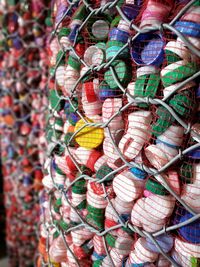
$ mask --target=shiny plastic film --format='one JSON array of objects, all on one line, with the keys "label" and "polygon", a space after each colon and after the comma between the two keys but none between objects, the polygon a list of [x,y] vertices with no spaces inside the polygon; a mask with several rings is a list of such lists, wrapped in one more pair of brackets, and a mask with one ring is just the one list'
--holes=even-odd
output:
[{"label": "shiny plastic film", "polygon": [[[47,97],[48,66],[47,55],[47,37],[52,30],[51,26],[50,11],[48,1],[38,0],[32,1],[0,1],[0,113],[0,139],[1,152],[2,172],[4,184],[4,200],[6,212],[6,233],[7,253],[10,267],[29,267],[34,266],[35,256],[38,244],[38,224],[40,211],[40,207],[39,203],[43,177],[42,166],[44,162],[46,149],[45,130],[46,111],[48,106]],[[1,247],[3,246],[3,238],[1,235]]]},{"label": "shiny plastic film", "polygon": [[200,134],[199,105],[200,89],[199,85],[200,43],[200,1],[145,0],[106,1],[59,1],[52,2],[52,18],[54,24],[49,43],[49,79],[48,88],[49,110],[46,128],[46,136],[48,144],[47,157],[44,166],[44,177],[42,181],[45,189],[41,203],[41,216],[38,266],[81,267],[148,267],[192,267],[200,265],[200,216],[199,212],[200,188]]}]

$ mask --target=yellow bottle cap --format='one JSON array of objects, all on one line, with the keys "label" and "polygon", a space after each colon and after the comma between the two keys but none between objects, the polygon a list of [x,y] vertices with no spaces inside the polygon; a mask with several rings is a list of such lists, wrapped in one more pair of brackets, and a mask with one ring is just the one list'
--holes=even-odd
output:
[{"label": "yellow bottle cap", "polygon": [[[104,130],[100,128],[98,128],[94,126],[87,126],[78,132],[75,138],[76,142],[82,147],[90,149],[98,147],[103,141],[104,135]],[[78,121],[75,126],[75,132],[85,125],[85,121],[82,119]],[[93,123],[94,122],[90,119],[86,118],[86,119],[89,123]]]}]

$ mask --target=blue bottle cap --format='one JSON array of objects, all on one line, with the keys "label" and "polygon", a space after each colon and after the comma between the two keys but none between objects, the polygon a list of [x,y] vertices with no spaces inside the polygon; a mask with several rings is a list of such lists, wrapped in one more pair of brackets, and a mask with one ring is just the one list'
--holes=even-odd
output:
[{"label": "blue bottle cap", "polygon": [[[185,240],[194,244],[200,244],[200,219],[197,220],[191,223],[186,225],[187,226],[180,227],[178,230],[179,233]],[[194,216],[190,213],[186,211],[184,216],[181,216],[179,222],[181,223],[193,217]]]},{"label": "blue bottle cap", "polygon": [[130,167],[130,172],[136,176],[137,178],[141,179],[145,179],[147,177],[147,173],[144,171],[138,168],[134,167],[132,167],[131,169]]},{"label": "blue bottle cap", "polygon": [[200,24],[194,22],[186,21],[177,21],[174,26],[175,28],[176,29],[183,34],[193,37],[195,37],[199,38],[200,36]]},{"label": "blue bottle cap", "polygon": [[74,42],[75,38],[76,38],[77,32],[80,26],[80,25],[77,24],[76,26],[75,24],[69,35],[68,36],[69,40],[72,42]]},{"label": "blue bottle cap", "polygon": [[33,182],[33,180],[31,176],[29,175],[27,175],[23,177],[23,185],[26,186],[30,186]]},{"label": "blue bottle cap", "polygon": [[131,5],[132,4],[127,4],[123,6],[122,9],[123,12],[128,19],[131,20],[135,19],[139,13],[140,9],[140,6],[135,5],[137,4]]},{"label": "blue bottle cap", "polygon": [[198,87],[196,90],[196,97],[199,98],[200,98],[200,83]]},{"label": "blue bottle cap", "polygon": [[130,267],[145,267],[146,263],[141,263],[137,264],[135,263],[130,265],[132,266]]},{"label": "blue bottle cap", "polygon": [[99,98],[101,101],[105,101],[108,98],[113,98],[120,94],[121,92],[121,91],[116,89],[116,90],[110,88],[106,83],[107,82],[104,82],[100,85],[99,90]]},{"label": "blue bottle cap", "polygon": [[126,257],[122,259],[122,267],[126,267],[126,262],[128,258]]},{"label": "blue bottle cap", "polygon": [[[125,223],[126,222],[130,219],[130,214],[121,214],[120,216],[121,220]],[[117,222],[120,223],[120,221]]]},{"label": "blue bottle cap", "polygon": [[[174,238],[170,235],[165,234],[160,236],[159,236],[154,239],[158,242],[158,243],[164,252],[167,253],[171,250],[174,244]],[[151,251],[158,253],[160,253],[159,249],[157,248],[153,242],[153,241],[148,238],[146,240],[146,248],[150,250]]]},{"label": "blue bottle cap", "polygon": [[193,159],[200,159],[200,148],[196,149],[195,149],[187,153],[186,156]]},{"label": "blue bottle cap", "polygon": [[66,115],[67,118],[71,125],[72,124],[74,127],[76,124],[80,119],[79,115],[75,112],[72,112],[68,115]]},{"label": "blue bottle cap", "polygon": [[20,50],[22,47],[22,43],[19,37],[17,37],[12,40],[13,42],[13,46],[18,50]]},{"label": "blue bottle cap", "polygon": [[162,36],[162,35],[155,33],[144,33],[140,35],[130,44],[130,48],[131,56],[134,62],[138,65],[151,65],[159,67],[162,63],[164,58],[164,49],[165,42]]},{"label": "blue bottle cap", "polygon": [[111,40],[115,40],[125,43],[127,42],[129,37],[129,33],[128,33],[117,28],[113,28],[109,33],[109,39]]},{"label": "blue bottle cap", "polygon": [[10,159],[14,157],[15,152],[12,146],[10,144],[7,149],[7,153],[8,153],[7,157]]},{"label": "blue bottle cap", "polygon": [[94,257],[98,260],[102,260],[107,256],[105,255],[101,255],[97,253],[94,251],[93,252],[92,256]]},{"label": "blue bottle cap", "polygon": [[54,170],[56,169],[57,165],[55,161],[55,158],[52,162],[52,166]]}]

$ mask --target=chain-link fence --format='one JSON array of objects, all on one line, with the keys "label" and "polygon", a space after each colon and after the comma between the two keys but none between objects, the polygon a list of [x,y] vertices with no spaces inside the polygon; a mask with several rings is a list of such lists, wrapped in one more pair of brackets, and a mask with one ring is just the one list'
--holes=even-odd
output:
[{"label": "chain-link fence", "polygon": [[38,241],[38,232],[37,228],[39,217],[39,196],[42,185],[41,181],[43,176],[41,165],[44,161],[46,142],[44,137],[45,117],[47,106],[46,90],[48,67],[46,44],[48,34],[51,30],[51,21],[49,15],[49,1],[45,1],[41,0],[37,1],[0,1],[0,17],[1,21],[0,42],[0,80],[1,92],[0,108],[1,142],[1,155],[3,168],[4,188],[4,201],[6,209],[6,234],[7,248],[10,266],[15,267],[30,266],[34,266],[34,257]]},{"label": "chain-link fence", "polygon": [[45,174],[43,181],[46,190],[41,199],[41,218],[38,266],[114,266],[158,266],[162,267],[173,266],[198,266],[200,257],[199,208],[200,191],[199,184],[199,75],[200,1],[160,1],[156,0],[142,1],[84,1],[54,1],[52,8],[54,27],[49,46],[50,65],[49,92],[49,113],[47,125],[48,155],[45,165]]}]

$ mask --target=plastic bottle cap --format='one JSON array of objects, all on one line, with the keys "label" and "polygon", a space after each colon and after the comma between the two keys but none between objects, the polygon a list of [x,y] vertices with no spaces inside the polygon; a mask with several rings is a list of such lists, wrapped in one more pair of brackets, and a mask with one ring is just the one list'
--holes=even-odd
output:
[{"label": "plastic bottle cap", "polygon": [[191,55],[189,50],[185,47],[184,43],[183,43],[179,41],[171,41],[167,43],[164,49],[166,51],[164,52],[170,51],[176,55],[177,55],[179,59],[175,61],[180,61],[182,59],[189,60],[190,60]]},{"label": "plastic bottle cap", "polygon": [[[106,165],[101,166],[97,171],[96,174],[96,178],[101,179],[103,178],[111,172],[113,171],[113,169]],[[113,174],[109,176],[106,180],[106,181],[110,181],[110,180],[114,179],[115,175]]]},{"label": "plastic bottle cap", "polygon": [[148,179],[145,186],[146,189],[154,194],[161,195],[167,195],[169,194],[167,190],[159,183],[158,182],[151,179]]},{"label": "plastic bottle cap", "polygon": [[[76,134],[75,139],[78,144],[82,147],[90,149],[91,148],[95,148],[99,146],[103,141],[104,135],[104,130],[100,128],[88,126],[86,126],[80,131]],[[81,120],[78,121],[75,126],[75,132],[85,125],[85,121],[81,119]],[[86,119],[89,123],[93,123],[93,121],[87,118]]]},{"label": "plastic bottle cap", "polygon": [[130,172],[134,174],[137,178],[141,179],[145,179],[147,177],[147,173],[146,172],[141,170],[141,169],[135,167],[131,167],[133,168],[130,168]]},{"label": "plastic bottle cap", "polygon": [[109,31],[109,25],[107,21],[103,20],[96,20],[92,26],[92,33],[97,40],[103,40],[107,39],[107,38]]},{"label": "plastic bottle cap", "polygon": [[160,66],[160,64],[162,64],[164,57],[164,47],[165,43],[162,36],[159,34],[154,33],[148,34],[150,33],[143,33],[145,34],[140,34],[132,43],[130,48],[131,54],[131,56],[134,62],[139,65],[147,65]]},{"label": "plastic bottle cap", "polygon": [[160,75],[158,74],[152,74],[148,75],[144,75],[140,76],[136,79],[134,92],[134,96],[143,97],[149,97],[154,98],[155,95],[158,89],[160,82]]},{"label": "plastic bottle cap", "polygon": [[111,41],[115,41],[113,40],[118,41],[124,43],[126,43],[127,42],[129,37],[129,33],[128,33],[125,31],[123,31],[117,28],[113,28],[109,33],[109,37]]},{"label": "plastic bottle cap", "polygon": [[143,181],[138,179],[134,179],[129,171],[116,175],[113,181],[113,187],[114,191],[118,197],[122,200],[126,202],[131,202],[138,198],[142,192],[143,186]]},{"label": "plastic bottle cap", "polygon": [[146,75],[155,74],[159,73],[159,68],[157,68],[154,66],[144,66],[142,67],[141,67],[137,69],[137,73],[135,74],[137,74],[137,78],[139,78],[141,76]]},{"label": "plastic bottle cap", "polygon": [[132,20],[136,18],[140,10],[140,6],[138,5],[137,4],[137,3],[132,4],[128,4],[126,3],[122,8],[123,12],[129,20]]},{"label": "plastic bottle cap", "polygon": [[197,65],[194,63],[189,62],[182,60],[180,61],[178,61],[167,66],[161,71],[161,79],[164,86],[165,87],[169,86],[173,84],[181,81],[193,75],[197,70]]},{"label": "plastic bottle cap", "polygon": [[84,54],[84,60],[87,65],[92,66],[97,66],[102,64],[104,60],[105,57],[104,54],[103,50],[94,45],[95,46],[91,46],[87,48]]},{"label": "plastic bottle cap", "polygon": [[64,36],[68,36],[70,32],[70,29],[65,27],[61,28],[58,34],[58,37],[59,39]]},{"label": "plastic bottle cap", "polygon": [[199,38],[200,36],[200,24],[198,23],[193,22],[189,21],[177,21],[174,25],[175,29],[176,29],[183,34],[186,35],[193,37]]},{"label": "plastic bottle cap", "polygon": [[71,56],[69,56],[68,59],[68,65],[69,65],[76,70],[79,71],[81,66],[81,62],[79,61],[75,58]]},{"label": "plastic bottle cap", "polygon": [[87,100],[89,103],[96,102],[98,99],[94,90],[94,86],[93,81],[87,81],[89,82],[85,82],[83,86],[84,86],[85,95],[87,99]]},{"label": "plastic bottle cap", "polygon": [[[177,83],[172,85],[168,87],[166,87],[164,88],[163,93],[164,97],[166,97],[178,87],[180,83]],[[196,87],[196,86],[195,82],[191,81],[192,82],[189,82],[185,85],[181,87],[182,88],[178,90],[174,93],[182,92],[181,91],[190,89],[191,91],[191,89]]]},{"label": "plastic bottle cap", "polygon": [[105,240],[106,238],[107,244],[111,247],[115,247],[116,237],[115,237],[112,235],[108,233],[108,235],[107,233]]},{"label": "plastic bottle cap", "polygon": [[[146,211],[146,213],[150,216],[155,220],[164,219],[168,218],[172,213],[174,208],[175,202],[174,198],[170,195],[163,195],[165,196],[157,195],[152,195],[145,199],[144,207]],[[156,210],[155,208],[156,206]]]},{"label": "plastic bottle cap", "polygon": [[119,52],[121,48],[122,47],[117,46],[113,46],[106,49],[106,60],[109,61],[109,60],[117,55],[117,59],[126,59],[129,55],[129,49],[127,48],[124,49],[120,52]]},{"label": "plastic bottle cap", "polygon": [[[120,82],[123,86],[125,86],[130,82],[131,76],[130,69],[124,61],[119,60],[115,60],[112,64],[112,68],[113,67]],[[114,79],[110,70],[107,70],[104,75],[104,78],[106,82],[110,87],[112,89],[117,89],[118,87],[118,86]]]}]

